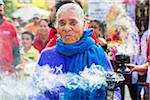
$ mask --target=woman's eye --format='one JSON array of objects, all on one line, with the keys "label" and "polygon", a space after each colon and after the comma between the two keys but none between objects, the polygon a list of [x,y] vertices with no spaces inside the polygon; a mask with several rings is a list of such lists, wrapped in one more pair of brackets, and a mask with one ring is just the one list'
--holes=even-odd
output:
[{"label": "woman's eye", "polygon": [[72,22],[71,25],[75,26],[77,24],[74,22]]},{"label": "woman's eye", "polygon": [[66,24],[63,22],[61,22],[60,25],[63,26]]},{"label": "woman's eye", "polygon": [[48,26],[44,25],[46,26],[39,26],[42,28],[46,28]]},{"label": "woman's eye", "polygon": [[64,26],[65,24],[66,23],[62,20],[61,20],[57,23],[61,26]]},{"label": "woman's eye", "polygon": [[30,40],[28,37],[26,40]]}]

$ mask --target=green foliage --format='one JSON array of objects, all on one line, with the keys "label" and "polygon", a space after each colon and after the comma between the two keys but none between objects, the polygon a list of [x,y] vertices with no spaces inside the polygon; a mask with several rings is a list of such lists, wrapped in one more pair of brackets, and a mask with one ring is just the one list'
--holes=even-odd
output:
[{"label": "green foliage", "polygon": [[14,0],[3,0],[4,2],[4,6],[5,16],[7,17],[11,17],[12,12],[16,9]]}]

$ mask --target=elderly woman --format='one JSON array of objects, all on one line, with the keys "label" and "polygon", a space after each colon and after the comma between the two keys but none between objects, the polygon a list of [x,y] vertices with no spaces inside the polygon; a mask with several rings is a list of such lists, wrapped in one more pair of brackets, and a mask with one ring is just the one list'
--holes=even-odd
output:
[{"label": "elderly woman", "polygon": [[[57,43],[55,47],[45,49],[41,54],[38,63],[39,66],[47,65],[47,64],[51,67],[56,68],[53,66],[62,66],[62,69],[63,73],[64,73],[70,72],[78,74],[81,70],[82,72],[87,65],[88,69],[93,63],[96,65],[100,65],[107,71],[111,71],[112,69],[111,65],[105,53],[102,48],[98,45],[95,44],[93,39],[89,36],[93,33],[91,29],[84,31],[84,17],[83,10],[76,4],[70,3],[64,5],[60,7],[56,14],[56,21],[57,31],[60,35],[60,37],[57,41]],[[68,99],[71,100],[82,100],[91,99],[93,100],[98,99],[105,100],[106,95],[106,91],[105,87],[102,88],[96,91],[91,92],[87,91],[82,92],[79,90],[71,91],[70,90],[68,95],[66,90],[64,93],[64,100]],[[58,95],[52,96],[51,93],[46,93],[47,95],[50,99],[58,99]],[[115,93],[115,98],[117,100],[120,95],[116,95],[117,93],[119,94],[118,91]],[[60,73],[55,73],[58,74]]]}]

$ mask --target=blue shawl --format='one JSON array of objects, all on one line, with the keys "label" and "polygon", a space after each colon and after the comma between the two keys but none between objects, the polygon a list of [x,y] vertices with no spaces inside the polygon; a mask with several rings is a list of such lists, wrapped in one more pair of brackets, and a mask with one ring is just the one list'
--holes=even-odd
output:
[{"label": "blue shawl", "polygon": [[[91,35],[93,31],[91,29],[87,29],[83,34],[82,38],[77,42],[73,44],[65,44],[63,43],[61,38],[60,37],[57,41],[56,47],[56,51],[62,56],[63,60],[61,58],[63,65],[64,63],[65,71],[66,72],[78,73],[76,74],[80,73],[79,72],[84,70],[85,67],[89,67],[94,63],[98,65],[99,65],[103,66],[106,71],[107,67],[107,59],[105,54],[103,50],[100,46],[95,44],[93,38],[92,40]],[[93,91],[80,89],[81,88],[73,89],[64,88],[62,89],[61,86],[59,90],[63,90],[64,94],[61,98],[61,96],[59,96],[59,93],[55,93],[55,91],[53,92],[45,91],[45,96],[49,98],[51,100],[55,100],[63,98],[63,100],[101,100],[105,100],[106,92],[105,87],[101,87],[100,89],[94,89]],[[60,56],[55,56],[58,57]],[[57,61],[56,63],[58,63]]]},{"label": "blue shawl", "polygon": [[88,67],[89,68],[93,63],[97,65],[101,65],[106,71],[107,69],[107,65],[106,63],[107,59],[104,51],[101,46],[95,44],[93,39],[91,37],[93,30],[91,29],[87,29],[89,30],[84,31],[82,38],[77,42],[73,44],[65,44],[63,43],[61,38],[60,37],[57,41],[56,50],[57,51],[61,54],[65,56],[69,56],[72,57],[72,62],[71,60],[69,67],[68,65],[64,66],[67,67],[67,72],[71,72],[78,73],[81,71],[83,71],[85,67]]}]

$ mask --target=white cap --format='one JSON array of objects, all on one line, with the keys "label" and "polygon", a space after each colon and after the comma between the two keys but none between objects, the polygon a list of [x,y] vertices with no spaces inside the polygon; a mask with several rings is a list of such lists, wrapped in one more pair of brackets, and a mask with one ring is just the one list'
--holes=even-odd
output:
[{"label": "white cap", "polygon": [[33,16],[33,18],[40,18],[40,15],[38,13],[34,13]]},{"label": "white cap", "polygon": [[4,4],[3,0],[0,0],[0,4],[4,5]]}]

